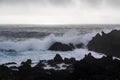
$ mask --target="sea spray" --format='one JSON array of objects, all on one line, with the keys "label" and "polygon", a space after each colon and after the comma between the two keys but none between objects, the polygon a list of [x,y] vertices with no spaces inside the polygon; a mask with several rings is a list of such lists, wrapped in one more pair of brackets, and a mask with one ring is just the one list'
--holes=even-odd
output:
[{"label": "sea spray", "polygon": [[[56,54],[60,54],[63,58],[67,57],[68,58],[74,57],[78,60],[82,59],[85,55],[85,54],[89,54],[87,53],[91,52],[93,56],[97,58],[101,58],[102,56],[106,56],[100,53],[97,53],[89,51],[88,50],[86,46],[88,43],[92,38],[93,37],[98,33],[101,33],[102,30],[98,31],[97,29],[97,31],[95,30],[89,33],[84,34],[80,34],[82,33],[78,31],[80,30],[71,30],[67,32],[60,36],[57,36],[53,34],[49,34],[51,35],[44,37],[46,38],[37,39],[33,38],[35,39],[28,39],[20,41],[5,40],[0,42],[0,64],[6,63],[9,62],[15,62],[19,64],[23,61],[26,61],[28,59],[32,59],[33,61],[33,63],[37,63],[40,60],[48,60],[53,58]],[[76,49],[72,51],[68,51],[64,52],[60,51],[52,51],[46,50],[55,42],[59,42],[67,44],[70,43],[76,44],[81,43],[85,44],[84,45],[84,47],[80,49]],[[103,31],[107,33],[111,31],[110,29],[104,29]],[[12,51],[13,49],[13,52],[9,52],[10,48]],[[9,51],[6,51],[7,50]],[[15,50],[15,53],[14,51]]]},{"label": "sea spray", "polygon": [[75,31],[70,32],[72,31],[66,33],[62,36],[56,36],[53,34],[52,34],[48,36],[43,39],[30,39],[23,41],[4,41],[0,42],[0,49],[9,50],[14,50],[18,52],[20,51],[24,52],[22,51],[37,50],[46,50],[55,42],[59,42],[67,44],[72,43],[75,45],[76,44],[83,43],[85,45],[89,42],[96,33],[92,33],[81,35],[77,33],[79,32]]}]

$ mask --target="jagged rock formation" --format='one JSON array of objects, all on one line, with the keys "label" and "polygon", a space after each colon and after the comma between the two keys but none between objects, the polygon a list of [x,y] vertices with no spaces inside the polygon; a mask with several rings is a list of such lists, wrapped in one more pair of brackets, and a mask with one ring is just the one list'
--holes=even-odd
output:
[{"label": "jagged rock formation", "polygon": [[[74,69],[74,73],[72,73],[76,76],[74,77],[77,78],[76,80],[80,80],[78,79],[84,80],[109,80],[120,79],[120,77],[118,75],[120,74],[119,72],[120,70],[118,66],[120,66],[120,64],[119,60],[113,60],[112,56],[102,57],[101,59],[97,59],[92,56],[90,55],[92,54],[87,54],[89,55],[86,55],[84,59],[80,61],[77,61],[74,66],[75,66]],[[115,66],[114,64],[115,62]]]},{"label": "jagged rock formation", "polygon": [[[53,60],[52,61],[52,63],[56,64],[55,66],[55,68],[57,64],[63,63],[68,65],[70,65],[65,68],[67,69],[62,70],[48,69],[44,69],[45,63],[48,63],[52,60],[45,61],[46,60],[41,60],[36,66],[32,67],[31,66],[32,62],[29,58],[26,62],[22,62],[20,67],[15,67],[15,69],[11,68],[12,67],[7,67],[6,64],[0,65],[0,80],[120,80],[120,61],[116,59],[113,59],[112,56],[103,57],[99,59],[94,58],[91,54],[90,52],[87,56],[86,54],[85,56],[82,60],[78,61],[77,61],[73,58],[70,59],[66,58],[63,60],[60,55],[57,54]],[[52,66],[54,65],[50,64],[48,65]],[[58,59],[56,61],[56,58],[60,58]]]},{"label": "jagged rock formation", "polygon": [[120,30],[115,30],[111,31],[112,32],[105,34],[107,33],[102,32],[102,35],[98,34],[94,37],[93,38],[88,44],[87,47],[88,45],[88,49],[96,52],[103,53],[107,55],[110,55],[115,56],[120,58]]}]

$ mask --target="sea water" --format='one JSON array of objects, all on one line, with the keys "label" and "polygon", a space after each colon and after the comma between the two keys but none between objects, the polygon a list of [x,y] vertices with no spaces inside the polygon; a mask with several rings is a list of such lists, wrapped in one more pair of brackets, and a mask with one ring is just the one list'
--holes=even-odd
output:
[{"label": "sea water", "polygon": [[[97,58],[101,58],[102,56],[106,56],[101,53],[98,53],[91,51],[88,50],[87,47],[88,42],[98,33],[102,34],[101,33],[101,31],[105,31],[103,32],[107,33],[114,29],[119,29],[120,26],[118,25],[66,25],[48,26],[50,25],[44,26],[40,26],[40,25],[36,27],[37,26],[31,25],[30,27],[25,25],[22,25],[19,27],[15,25],[1,25],[0,28],[0,64],[2,64],[10,62],[15,62],[18,64],[19,64],[23,61],[27,61],[25,60],[30,59],[34,62],[32,63],[38,63],[40,59],[41,60],[46,60],[53,59],[56,54],[60,54],[64,60],[65,57],[68,58],[74,57],[75,58],[78,60],[80,60],[84,58],[84,56],[90,52],[91,52],[93,56]],[[73,43],[74,45],[79,43],[83,43],[84,45],[82,48],[78,49],[77,48],[72,51],[51,51],[47,49],[55,42],[60,42],[66,44]]]}]

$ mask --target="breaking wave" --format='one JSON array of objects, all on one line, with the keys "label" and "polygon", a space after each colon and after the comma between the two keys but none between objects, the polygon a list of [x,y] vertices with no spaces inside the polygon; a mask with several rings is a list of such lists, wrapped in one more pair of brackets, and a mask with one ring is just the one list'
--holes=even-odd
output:
[{"label": "breaking wave", "polygon": [[4,41],[0,42],[0,49],[5,50],[14,50],[19,52],[33,50],[46,50],[55,42],[60,42],[65,44],[74,43],[72,44],[77,44],[82,43],[86,46],[87,44],[92,38],[96,33],[91,33],[82,35],[78,34],[80,33],[74,30],[71,31],[67,32],[62,36],[56,36],[53,34],[52,34],[48,36],[43,39],[30,39],[22,41]]},{"label": "breaking wave", "polygon": [[[90,51],[88,51],[88,50],[86,46],[88,43],[98,32],[98,31],[94,31],[90,33],[82,34],[79,33],[79,31],[73,30],[73,29],[69,31],[60,36],[57,36],[53,34],[51,34],[42,39],[30,39],[19,41],[14,41],[10,40],[6,41],[1,41],[0,44],[0,62],[1,60],[0,64],[10,62],[15,62],[19,64],[21,64],[19,63],[28,59],[33,59],[31,60],[35,63],[39,61],[40,60],[47,60],[52,59],[55,55],[56,54],[60,54],[63,58],[67,57],[68,58],[73,57],[77,59],[78,60],[82,59],[85,55],[85,54],[89,54],[87,53],[91,52],[94,57],[99,58],[103,56],[103,54],[97,53]],[[84,45],[84,47],[80,49],[76,49],[72,51],[61,52],[59,51],[49,51],[48,48],[54,43],[56,42],[59,42],[67,44],[69,43],[73,43],[74,45],[79,43],[83,43]],[[103,31],[107,33],[111,31],[112,30],[105,30]],[[14,52],[10,52],[9,50],[14,50],[12,51]],[[99,32],[101,35],[101,31],[99,31]],[[8,50],[7,52],[4,50]]]}]

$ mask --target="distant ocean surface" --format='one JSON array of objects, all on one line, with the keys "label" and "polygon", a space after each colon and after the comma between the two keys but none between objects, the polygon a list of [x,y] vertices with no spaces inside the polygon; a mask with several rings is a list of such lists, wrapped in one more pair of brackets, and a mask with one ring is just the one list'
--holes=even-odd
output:
[{"label": "distant ocean surface", "polygon": [[[120,25],[52,25],[40,25],[42,26],[36,25],[0,25],[0,64],[1,64],[9,62],[15,62],[19,64],[23,61],[25,61],[28,59],[32,59],[35,64],[40,60],[48,60],[53,58],[56,54],[60,54],[63,58],[68,57],[66,58],[74,57],[78,60],[82,59],[84,56],[90,52],[91,52],[94,57],[99,58],[103,56],[101,53],[96,53],[88,50],[86,46],[89,41],[98,33],[102,33],[100,32],[103,31],[107,33],[114,29],[120,29]],[[79,43],[84,43],[84,47],[80,49],[76,49],[73,51],[68,51],[64,52],[60,51],[49,51],[48,48],[55,42],[59,42],[67,44],[70,43],[76,44]]]}]

